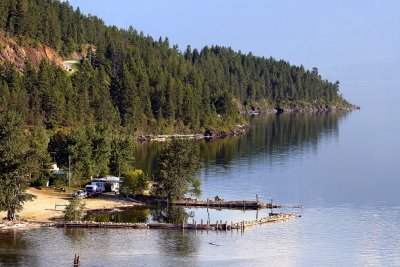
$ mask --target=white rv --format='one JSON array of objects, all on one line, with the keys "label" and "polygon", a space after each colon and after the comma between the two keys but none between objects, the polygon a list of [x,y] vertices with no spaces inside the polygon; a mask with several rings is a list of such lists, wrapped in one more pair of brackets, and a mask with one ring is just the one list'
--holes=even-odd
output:
[{"label": "white rv", "polygon": [[90,185],[86,185],[85,189],[88,194],[92,193],[107,192],[113,192],[117,193],[119,192],[120,184],[123,180],[119,177],[108,176],[104,178],[100,178],[93,180],[92,180]]}]

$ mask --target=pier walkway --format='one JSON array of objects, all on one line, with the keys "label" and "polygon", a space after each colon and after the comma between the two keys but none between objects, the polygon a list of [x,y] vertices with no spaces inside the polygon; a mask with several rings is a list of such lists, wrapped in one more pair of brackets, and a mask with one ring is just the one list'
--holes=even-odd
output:
[{"label": "pier walkway", "polygon": [[196,230],[224,230],[226,231],[235,229],[244,231],[245,228],[253,226],[258,225],[275,222],[280,222],[299,217],[302,215],[278,213],[280,214],[275,214],[255,220],[250,221],[232,222],[227,222],[217,221],[216,223],[212,223],[209,221],[205,222],[204,223],[202,219],[200,222],[194,221],[191,224],[183,222],[179,224],[165,223],[122,223],[102,222],[80,221],[65,222],[55,223],[55,227],[70,227],[93,228],[120,228],[143,229],[155,229]]}]

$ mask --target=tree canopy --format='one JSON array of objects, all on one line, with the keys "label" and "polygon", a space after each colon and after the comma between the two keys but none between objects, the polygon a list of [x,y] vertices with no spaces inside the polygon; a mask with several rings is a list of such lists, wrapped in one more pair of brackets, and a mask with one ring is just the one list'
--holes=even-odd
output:
[{"label": "tree canopy", "polygon": [[349,105],[339,94],[339,82],[333,83],[323,79],[319,74],[317,69],[307,70],[302,66],[294,66],[285,61],[261,57],[234,51],[230,47],[207,46],[199,50],[188,47],[182,51],[175,45],[170,45],[168,38],[155,39],[138,32],[132,27],[128,29],[119,29],[114,26],[106,26],[102,20],[95,16],[82,14],[79,9],[74,10],[66,1],[40,0],[5,0],[0,2],[0,29],[26,46],[34,47],[45,43],[66,59],[75,51],[82,55],[82,61],[75,73],[71,75],[52,63],[42,62],[38,71],[34,69],[28,63],[22,74],[15,71],[9,63],[0,67],[0,103],[10,109],[19,111],[29,125],[44,125],[47,129],[85,125],[92,123],[104,122],[115,127],[124,126],[132,132],[145,133],[149,132],[160,133],[176,130],[197,131],[206,128],[216,128],[226,125],[234,125],[238,116],[238,105],[250,109],[258,108],[271,109],[282,106],[319,107]]},{"label": "tree canopy", "polygon": [[199,180],[195,176],[200,168],[199,148],[196,144],[188,140],[173,140],[173,141],[166,143],[160,152],[158,163],[158,171],[155,177],[155,184],[153,190],[155,195],[164,199],[175,200],[183,197],[188,193],[196,195],[200,195],[200,185]]},{"label": "tree canopy", "polygon": [[123,181],[121,185],[121,192],[127,195],[134,195],[138,193],[141,194],[146,190],[148,190],[150,185],[150,180],[148,176],[142,170],[136,169],[138,170],[130,171],[128,172],[123,174]]},{"label": "tree canopy", "polygon": [[28,156],[30,153],[28,139],[24,136],[23,127],[24,125],[20,117],[16,114],[12,112],[5,112],[0,114],[0,211],[7,211],[7,218],[14,221],[16,212],[20,210],[24,202],[31,200],[33,196],[25,192],[28,188],[30,180],[30,175],[33,170],[28,167],[32,165],[32,158]]}]

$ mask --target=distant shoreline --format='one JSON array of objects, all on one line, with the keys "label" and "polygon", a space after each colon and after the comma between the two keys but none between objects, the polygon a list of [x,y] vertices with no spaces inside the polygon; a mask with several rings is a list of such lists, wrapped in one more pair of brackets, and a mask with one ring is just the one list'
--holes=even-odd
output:
[{"label": "distant shoreline", "polygon": [[[199,140],[204,139],[213,140],[240,135],[249,129],[253,128],[251,124],[243,125],[238,124],[236,129],[232,129],[228,132],[215,130],[207,130],[203,133],[181,134],[183,133],[151,135],[153,134],[140,135],[135,138],[139,143],[152,142],[163,142],[174,139],[186,139]],[[307,113],[317,113],[340,112],[349,112],[355,110],[361,110],[360,106],[356,105],[352,105],[351,107],[329,107],[321,108],[323,107],[315,108],[283,108],[267,109],[265,110],[259,109],[255,111],[242,111],[241,114],[243,115],[254,116],[272,114],[276,114]]]}]

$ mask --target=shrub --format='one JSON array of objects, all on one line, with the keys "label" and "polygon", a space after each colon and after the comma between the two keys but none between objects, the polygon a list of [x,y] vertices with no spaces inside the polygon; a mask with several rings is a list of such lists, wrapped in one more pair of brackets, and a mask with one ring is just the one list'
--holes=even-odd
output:
[{"label": "shrub", "polygon": [[124,173],[124,178],[121,187],[121,192],[128,195],[134,195],[138,193],[142,193],[149,188],[149,177],[141,170],[134,170],[136,171],[131,171],[125,174]]},{"label": "shrub", "polygon": [[85,205],[80,198],[74,198],[71,200],[69,206],[68,204],[65,210],[65,220],[69,221],[73,221],[80,220],[83,218],[84,214]]}]

